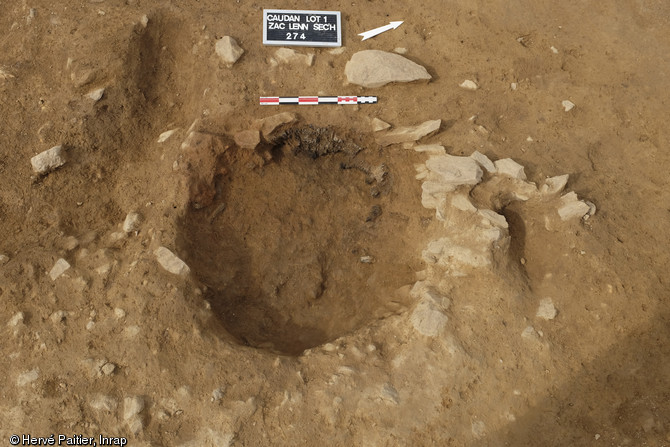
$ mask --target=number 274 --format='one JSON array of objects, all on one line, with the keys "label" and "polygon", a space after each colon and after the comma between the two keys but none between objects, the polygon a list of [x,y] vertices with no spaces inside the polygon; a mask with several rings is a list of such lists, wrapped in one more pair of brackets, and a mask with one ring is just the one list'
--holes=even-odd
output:
[{"label": "number 274", "polygon": [[298,39],[305,40],[306,38],[304,33],[292,32],[294,33],[288,32],[286,34],[286,39],[289,40],[296,40]]}]

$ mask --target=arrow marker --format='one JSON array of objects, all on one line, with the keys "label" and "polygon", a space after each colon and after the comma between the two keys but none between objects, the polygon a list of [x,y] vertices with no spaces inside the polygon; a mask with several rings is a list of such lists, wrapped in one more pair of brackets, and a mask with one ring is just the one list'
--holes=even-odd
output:
[{"label": "arrow marker", "polygon": [[398,28],[404,21],[391,21],[389,24],[375,29],[357,34],[363,37],[362,41],[366,40],[384,32],[389,30]]}]

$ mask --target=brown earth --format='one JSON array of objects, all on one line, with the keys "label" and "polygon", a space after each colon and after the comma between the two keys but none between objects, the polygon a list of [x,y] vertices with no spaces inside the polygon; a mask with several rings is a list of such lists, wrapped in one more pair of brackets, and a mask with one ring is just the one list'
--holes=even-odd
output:
[{"label": "brown earth", "polygon": [[[10,259],[0,267],[1,370],[0,443],[8,443],[10,435],[125,436],[137,446],[348,445],[565,445],[660,446],[670,444],[670,312],[668,282],[670,133],[667,122],[670,99],[670,5],[663,1],[577,2],[416,2],[410,7],[377,0],[361,2],[165,2],[103,0],[48,2],[3,2],[0,17],[0,252]],[[545,205],[516,202],[501,210],[511,227],[507,264],[444,280],[446,329],[434,338],[417,333],[407,319],[417,304],[407,290],[422,274],[421,251],[441,231],[432,211],[421,207],[421,187],[413,167],[427,157],[401,145],[378,146],[369,125],[375,116],[398,127],[441,118],[441,131],[420,141],[443,144],[452,155],[469,155],[476,149],[494,159],[510,157],[525,166],[529,180],[541,185],[546,177],[570,173],[568,188],[598,206],[591,219],[547,225]],[[275,48],[261,45],[262,8],[341,10],[345,51],[338,56],[325,49],[297,49],[315,53],[314,66],[270,64]],[[345,84],[344,66],[354,52],[366,49],[394,50],[400,46],[434,77],[429,83],[392,84],[373,90]],[[237,147],[233,135],[282,110],[298,113],[300,122],[281,130],[289,133],[254,150]],[[378,95],[377,105],[259,107],[259,95]],[[68,163],[45,177],[33,174],[29,158],[61,143]],[[213,52],[217,38],[232,35],[246,52],[230,69]],[[164,271],[153,252],[159,245],[169,248],[191,267],[184,277]],[[191,127],[210,137],[202,152],[184,153],[181,146]],[[405,20],[401,27],[361,43],[356,34],[391,21]],[[137,232],[119,236],[126,213],[135,210],[144,218]],[[536,318],[539,301],[550,296],[559,314],[549,321]],[[49,272],[60,257],[72,267],[53,282]],[[342,143],[320,146],[314,132],[335,136]],[[469,92],[457,86],[466,78],[476,81],[480,89]],[[104,96],[96,102],[85,95],[104,86]],[[178,129],[166,142],[156,143],[161,132]],[[560,104],[566,99],[577,105],[567,113]],[[520,336],[531,325],[537,334],[529,339]],[[136,395],[144,405],[131,408]]]}]

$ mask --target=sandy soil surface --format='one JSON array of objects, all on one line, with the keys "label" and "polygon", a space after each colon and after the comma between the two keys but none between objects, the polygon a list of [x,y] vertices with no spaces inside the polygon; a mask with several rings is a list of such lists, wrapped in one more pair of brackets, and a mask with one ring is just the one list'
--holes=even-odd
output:
[{"label": "sandy soil surface", "polygon": [[[662,0],[506,2],[415,2],[410,6],[384,1],[310,2],[308,9],[342,11],[344,51],[339,55],[318,47],[297,49],[314,55],[313,65],[273,63],[276,48],[261,45],[262,8],[305,9],[301,2],[90,0],[0,2],[0,272],[1,367],[0,444],[9,446],[10,436],[124,437],[134,446],[250,446],[271,445],[396,446],[553,445],[662,446],[670,443],[669,168],[670,5]],[[509,225],[507,243],[489,265],[441,276],[435,287],[440,298],[430,305],[410,292],[416,281],[437,276],[426,264],[425,248],[445,231],[434,210],[422,207],[422,183],[414,177],[428,157],[406,145],[379,146],[370,124],[374,117],[399,127],[440,119],[442,127],[419,143],[443,145],[450,155],[468,156],[477,150],[493,160],[511,158],[524,166],[528,181],[540,186],[548,177],[569,173],[567,189],[598,207],[593,217],[560,221],[554,200],[499,201],[496,209]],[[397,50],[429,71],[432,80],[367,89],[346,83],[344,66],[355,52],[367,49]],[[353,106],[259,106],[260,95],[377,95],[378,104]],[[300,117],[254,149],[239,147],[239,132],[256,129],[258,119],[289,111]],[[34,174],[30,157],[61,144],[67,163],[45,176]],[[507,185],[484,174],[484,183],[464,192],[478,208],[495,202]],[[246,52],[228,68],[214,50],[216,41],[231,35]],[[189,273],[171,274],[157,261],[157,248],[166,247],[188,265]],[[362,42],[356,34],[385,24],[404,19],[402,27]],[[141,221],[127,233],[121,228],[129,212],[139,213]],[[61,258],[71,267],[55,279],[54,267]],[[479,86],[474,92],[458,87],[467,78]],[[452,220],[452,227],[470,231],[467,221]],[[549,298],[557,313],[539,313]],[[427,331],[422,317],[438,318]],[[576,105],[565,112],[564,99]],[[159,135],[176,130],[160,143]]]}]

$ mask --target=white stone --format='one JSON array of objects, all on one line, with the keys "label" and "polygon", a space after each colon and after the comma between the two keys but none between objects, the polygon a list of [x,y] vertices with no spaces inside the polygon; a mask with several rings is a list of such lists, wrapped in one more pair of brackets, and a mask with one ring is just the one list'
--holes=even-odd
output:
[{"label": "white stone", "polygon": [[128,421],[135,416],[141,413],[144,408],[145,403],[141,396],[133,396],[131,397],[125,397],[123,403],[123,417],[124,421]]},{"label": "white stone", "polygon": [[31,162],[34,172],[43,175],[47,174],[52,171],[65,164],[65,160],[62,156],[62,146],[58,145],[51,148],[31,158]]},{"label": "white stone", "polygon": [[161,133],[158,139],[157,138],[157,143],[162,143],[168,140],[178,129],[179,128],[175,128]]},{"label": "white stone", "polygon": [[567,112],[571,110],[575,107],[575,104],[568,100],[563,100],[562,103],[561,103],[564,108],[564,111]]},{"label": "white stone", "polygon": [[99,88],[89,92],[86,96],[87,97],[95,102],[99,101],[102,97],[104,95],[105,89],[103,88]]},{"label": "white stone", "polygon": [[140,331],[140,327],[136,325],[133,325],[126,327],[122,332],[123,337],[128,339],[133,338],[138,335]]},{"label": "white stone", "polygon": [[538,340],[539,336],[535,329],[531,326],[527,326],[521,333],[521,337],[528,340]]},{"label": "white stone", "polygon": [[224,396],[224,390],[221,388],[217,388],[212,392],[212,396],[211,398],[212,402],[215,402],[221,400]]},{"label": "white stone", "polygon": [[381,133],[376,139],[379,144],[383,146],[387,146],[393,144],[403,143],[416,141],[439,130],[442,121],[438,119],[425,122],[416,126],[403,127]]},{"label": "white stone", "polygon": [[145,28],[147,27],[149,20],[148,16],[145,13],[140,19],[140,24]]},{"label": "white stone", "polygon": [[386,402],[396,405],[400,403],[399,393],[391,384],[387,383],[382,386],[380,394],[381,399]]},{"label": "white stone", "polygon": [[345,66],[345,74],[349,83],[360,85],[369,88],[373,88],[380,87],[392,82],[410,82],[418,80],[430,80],[431,76],[424,67],[415,63],[404,57],[397,54],[376,50],[365,50],[355,53]]},{"label": "white stone", "polygon": [[40,371],[38,367],[29,371],[24,372],[18,375],[16,382],[17,386],[21,387],[26,385],[35,381],[39,378]]},{"label": "white stone", "polygon": [[398,54],[406,54],[408,50],[406,49],[408,48],[400,47],[395,47],[393,51]]},{"label": "white stone", "polygon": [[328,50],[328,53],[334,55],[340,55],[344,53],[346,51],[346,47],[342,46],[343,47],[339,47]]},{"label": "white stone", "polygon": [[524,180],[526,179],[526,175],[524,171],[524,167],[516,162],[510,158],[504,158],[506,159],[501,159],[494,162],[497,172],[502,175],[506,175],[517,179]]},{"label": "white stone", "polygon": [[235,39],[229,36],[225,36],[216,42],[215,46],[215,50],[216,54],[220,57],[227,66],[227,67],[231,67],[242,55],[244,51],[238,44]]},{"label": "white stone", "polygon": [[553,52],[551,53],[558,54],[559,50],[558,52],[558,49],[553,46],[552,47],[551,45],[550,50]]},{"label": "white stone", "polygon": [[130,211],[127,215],[124,221],[122,228],[124,232],[128,233],[139,230],[140,225],[142,220],[142,216],[138,213],[134,211]]},{"label": "white stone", "polygon": [[568,182],[569,176],[568,174],[552,177],[545,180],[545,184],[541,187],[540,191],[542,194],[549,195],[560,193],[564,188]]},{"label": "white stone", "polygon": [[102,373],[109,376],[110,375],[113,373],[116,368],[116,365],[112,363],[108,362],[109,363],[105,363],[101,368]]},{"label": "white stone", "polygon": [[415,152],[426,153],[432,155],[446,155],[446,151],[443,145],[436,144],[432,144],[428,145],[418,145],[414,147]]},{"label": "white stone", "polygon": [[518,86],[518,84],[514,82],[513,81],[510,85],[510,89],[513,91],[517,90]]},{"label": "white stone", "polygon": [[444,182],[426,181],[422,183],[422,191],[426,193],[431,195],[435,195],[443,193],[451,192],[455,190],[455,185]]},{"label": "white stone", "polygon": [[472,433],[475,438],[479,439],[485,436],[486,434],[486,426],[484,422],[482,421],[474,421],[471,425],[471,429]]},{"label": "white stone", "polygon": [[470,156],[472,158],[476,161],[489,173],[493,174],[497,172],[495,165],[487,156],[478,151],[474,151]]},{"label": "white stone", "polygon": [[118,406],[117,400],[113,397],[101,394],[95,394],[89,402],[91,408],[97,411],[102,411],[111,412],[115,411]]},{"label": "white stone", "polygon": [[544,298],[539,302],[539,307],[536,313],[537,317],[547,320],[551,320],[555,318],[557,314],[557,311],[551,299],[552,298]]},{"label": "white stone", "polygon": [[438,308],[437,304],[430,300],[421,300],[416,306],[410,317],[410,321],[415,330],[424,336],[433,337],[437,336],[447,323],[448,319],[446,315]]},{"label": "white stone", "polygon": [[284,112],[270,116],[258,121],[258,125],[263,136],[266,140],[270,140],[274,131],[278,128],[283,125],[292,123],[297,120],[297,114],[290,112]]},{"label": "white stone", "polygon": [[24,313],[22,312],[16,312],[18,313],[14,314],[7,324],[9,326],[17,326],[24,321]]},{"label": "white stone", "polygon": [[1,254],[0,255],[0,266],[5,264],[9,261],[9,257],[7,255]]},{"label": "white stone", "polygon": [[477,184],[481,181],[483,173],[477,162],[473,159],[469,157],[463,157],[447,155],[432,157],[427,160],[426,165],[428,169],[440,175],[440,181],[453,186],[464,185],[473,185]]},{"label": "white stone", "polygon": [[374,262],[374,258],[371,256],[361,256],[360,258],[360,262],[363,263],[370,264]]},{"label": "white stone", "polygon": [[59,277],[72,266],[63,258],[59,258],[56,262],[52,268],[49,273],[50,278],[54,281]]},{"label": "white stone", "polygon": [[114,310],[114,314],[117,319],[121,319],[125,317],[126,315],[126,313],[124,309],[120,308],[115,308]]},{"label": "white stone", "polygon": [[294,63],[303,64],[307,66],[312,66],[314,59],[314,53],[304,54],[299,53],[292,49],[284,48],[278,48],[275,53],[275,58],[279,63],[290,64]]},{"label": "white stone", "polygon": [[463,194],[457,194],[452,196],[451,201],[451,206],[459,210],[463,211],[472,212],[476,212],[477,208],[475,207],[467,196]]},{"label": "white stone", "polygon": [[238,132],[234,136],[234,140],[237,145],[241,148],[248,149],[255,149],[260,142],[260,134],[258,130],[246,130]]},{"label": "white stone", "polygon": [[458,86],[466,90],[474,91],[478,89],[478,86],[474,81],[470,80],[465,80]]},{"label": "white stone", "polygon": [[497,226],[501,228],[508,228],[508,223],[504,216],[489,209],[480,209],[476,212],[492,225]]},{"label": "white stone", "polygon": [[569,220],[575,218],[580,218],[586,215],[591,209],[588,204],[583,201],[579,200],[577,194],[573,192],[570,192],[561,197],[560,201],[562,205],[558,208],[558,214],[563,221]]},{"label": "white stone", "polygon": [[374,118],[371,123],[373,132],[376,132],[388,129],[392,126],[391,125],[378,118]]},{"label": "white stone", "polygon": [[59,310],[51,314],[50,317],[53,323],[59,323],[63,321],[68,315],[68,312],[63,310]]},{"label": "white stone", "polygon": [[160,265],[166,270],[171,273],[184,276],[190,272],[190,268],[178,257],[171,251],[165,247],[161,246],[155,250],[154,254],[155,254]]}]

